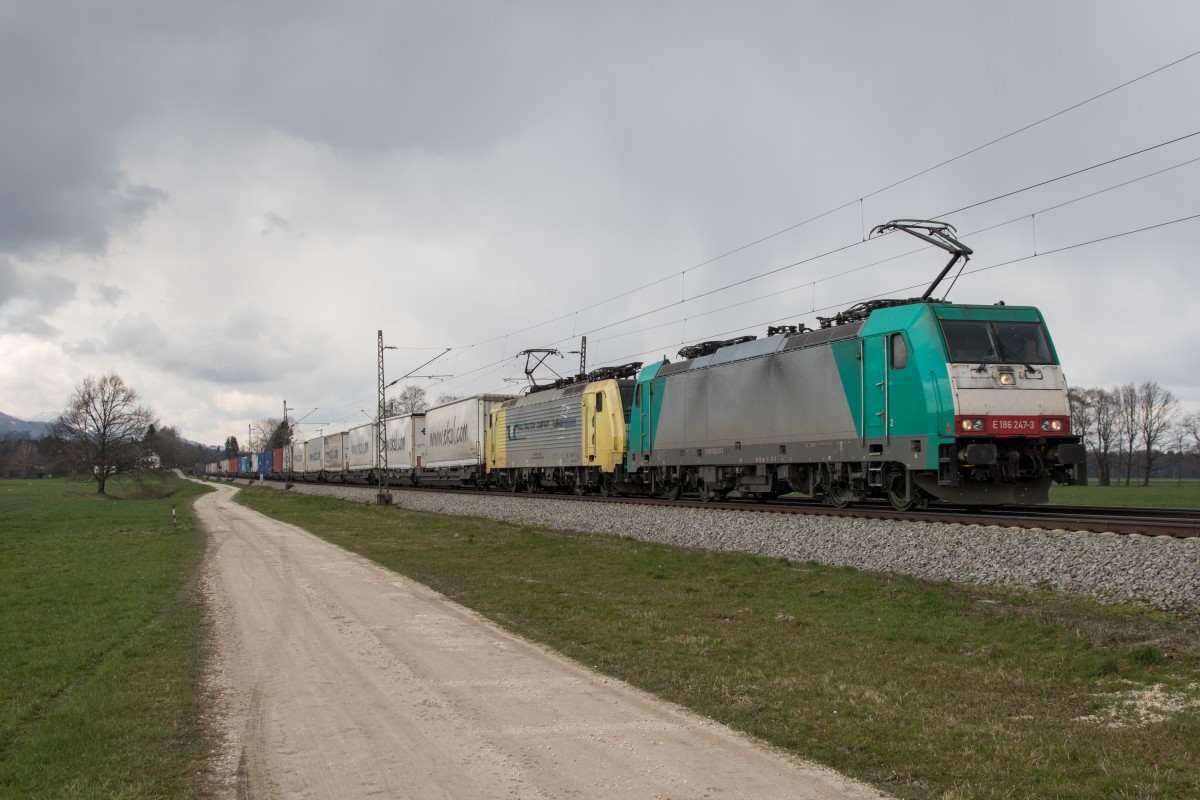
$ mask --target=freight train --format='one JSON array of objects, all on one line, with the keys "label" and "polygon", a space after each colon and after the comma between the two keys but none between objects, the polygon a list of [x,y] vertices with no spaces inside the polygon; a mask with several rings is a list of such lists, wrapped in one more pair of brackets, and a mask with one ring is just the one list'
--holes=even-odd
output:
[{"label": "freight train", "polygon": [[607,368],[531,389],[523,395],[479,395],[386,421],[386,456],[375,461],[377,435],[374,424],[297,444],[290,449],[206,465],[210,475],[383,484],[456,486],[503,490],[645,495],[675,498],[687,494],[711,501],[745,497],[764,500],[795,492],[840,507],[875,498],[904,510],[936,501],[973,506],[1045,503],[1051,482],[1070,483],[1086,454],[1071,426],[1065,377],[1041,312],[1030,306],[956,304],[932,299],[934,289],[956,263],[972,254],[945,223],[898,219],[872,232],[905,231],[954,254],[922,298],[864,302],[809,329],[802,325],[768,328],[766,336],[706,342],[679,350],[679,360]]}]

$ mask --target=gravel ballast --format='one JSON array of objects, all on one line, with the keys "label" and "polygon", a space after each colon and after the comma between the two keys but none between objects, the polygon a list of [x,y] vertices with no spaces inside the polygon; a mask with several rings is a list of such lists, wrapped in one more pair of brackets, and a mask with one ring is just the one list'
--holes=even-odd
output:
[{"label": "gravel ballast", "polygon": [[[424,492],[393,490],[393,505],[416,511],[490,518],[557,529],[612,534],[685,547],[744,552],[769,557],[904,574],[924,579],[968,584],[1046,588],[1089,595],[1101,602],[1131,602],[1174,611],[1196,611],[1200,606],[1200,540],[991,526],[881,520],[844,517],[596,503],[469,492]],[[362,502],[375,502],[375,488],[296,484],[291,490]]]}]

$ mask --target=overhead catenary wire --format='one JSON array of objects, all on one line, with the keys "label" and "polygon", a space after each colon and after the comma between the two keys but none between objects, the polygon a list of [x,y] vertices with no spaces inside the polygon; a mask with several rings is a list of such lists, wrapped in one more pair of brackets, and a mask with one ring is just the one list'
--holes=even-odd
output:
[{"label": "overhead catenary wire", "polygon": [[[613,322],[595,326],[579,333],[589,336],[638,319],[774,275],[864,245],[863,241],[855,241],[823,252],[675,301],[672,301]],[[937,215],[940,220],[967,208],[975,208],[1060,181],[1198,136],[1200,130],[1186,135],[1175,138],[1048,179],[1044,180],[976,202],[955,211]],[[1198,157],[1095,192],[1033,212],[1035,214],[1044,213],[1096,195],[1198,161]],[[799,286],[829,281],[927,249],[923,246],[888,258],[826,275],[804,283]],[[1028,217],[1028,212],[1006,222],[963,235],[969,236]],[[690,316],[702,316],[742,305],[749,301],[740,302]],[[562,338],[548,343],[554,345],[561,344],[571,339]]]},{"label": "overhead catenary wire", "polygon": [[[963,271],[964,277],[1027,261],[1113,240],[1180,223],[1200,219],[1200,213],[1163,222],[1035,253],[995,264]],[[725,337],[754,330],[792,318],[790,314],[787,318],[775,317],[740,326],[720,332],[712,333],[675,343],[661,344],[611,358],[614,362],[627,361],[646,353],[669,349],[680,345]],[[913,284],[863,296],[844,300],[813,309],[813,313],[837,310],[858,303],[920,288],[925,284]],[[502,371],[505,366],[514,361],[515,357],[509,357],[470,370],[462,376],[473,375],[475,384],[486,375]],[[912,254],[926,248],[919,248],[880,261],[879,263]],[[648,330],[682,322],[677,319],[652,326]],[[1024,215],[1003,224],[1008,224],[1031,215]],[[563,339],[550,344],[559,344],[569,340]],[[795,288],[801,288],[809,284],[805,283]],[[1200,159],[1192,159],[1184,165]]]},{"label": "overhead catenary wire", "polygon": [[685,268],[612,296],[549,319],[512,331],[462,346],[456,349],[469,349],[558,322],[584,311],[588,311],[642,291],[733,255],[824,218],[916,179],[1085,106],[1093,102],[1181,64],[1199,55],[1200,50],[1196,50],[1062,109],[917,172],[808,218]]},{"label": "overhead catenary wire", "polygon": [[[759,273],[689,297],[685,297],[627,317],[617,321],[593,327],[579,335],[590,335],[675,307],[774,275],[807,263],[812,263],[865,244],[865,241],[858,240],[776,268]],[[952,216],[963,211],[976,208],[1058,182],[1175,144],[1200,136],[1200,131],[1195,131],[1078,169],[1013,190],[1008,191],[935,216],[940,219]],[[811,282],[813,284],[827,281],[853,273],[874,265],[868,264],[824,276]],[[1162,173],[1193,162],[1198,159],[1190,159],[1174,166],[1153,172],[1118,185],[1127,185],[1143,178]],[[571,312],[549,321],[526,327],[518,332],[526,332],[546,324],[571,317],[579,312]],[[614,297],[623,297],[681,274],[675,274],[620,294]],[[470,375],[480,370],[507,363],[511,360],[506,357],[465,373]],[[1075,200],[1055,205],[1036,213],[1043,213],[1069,204]],[[922,247],[885,260],[892,260],[927,248]],[[559,338],[549,344],[561,344],[571,339]],[[607,301],[602,301],[580,310],[595,308]],[[1030,214],[1023,214],[1015,219],[1025,219]],[[502,337],[494,337],[484,342],[494,341]],[[1094,192],[1083,197],[1092,196],[1100,192]],[[619,361],[626,357],[618,357],[614,360]],[[807,286],[810,282],[804,282],[801,286]],[[503,338],[508,339],[512,334],[508,334]],[[700,316],[714,312],[703,312]]]},{"label": "overhead catenary wire", "polygon": [[[775,297],[785,293],[796,291],[907,257],[926,250],[933,249],[933,245],[923,245],[913,249],[801,283],[785,289],[705,311],[692,313],[689,318],[707,316]],[[1070,205],[1200,161],[1199,156],[1165,168],[1028,213],[960,235],[959,239],[965,239],[1050,212]],[[625,332],[596,340],[600,343],[678,323],[683,320],[677,318],[648,327]],[[811,312],[831,310],[834,306],[818,309],[814,307]],[[1035,244],[1034,255],[1045,255],[1037,253]],[[851,303],[860,301],[852,299]]]},{"label": "overhead catenary wire", "polygon": [[1070,106],[965,152],[882,188],[864,196],[864,200],[901,185],[923,175],[973,154],[1084,106],[1094,101],[1125,88],[1186,61],[1200,54],[1200,49],[1141,75]]},{"label": "overhead catenary wire", "polygon": [[1148,147],[1049,179],[955,209],[937,214],[934,218],[941,219],[968,210],[1038,188],[1097,169],[1165,147],[1200,135],[1200,131],[1196,131]]},{"label": "overhead catenary wire", "polygon": [[[456,348],[456,358],[459,350],[471,349],[483,344],[496,341],[533,330],[573,316],[578,317],[580,312],[594,309],[616,300],[624,298],[681,276],[686,276],[687,272],[711,264],[792,231],[818,221],[847,208],[856,203],[860,205],[860,217],[864,216],[862,200],[874,197],[995,145],[1119,91],[1183,63],[1200,54],[1200,49],[1176,59],[1044,117],[935,164],[840,205],[764,236],[678,271],[567,313],[552,319],[530,325],[518,330],[486,339],[464,347]],[[1146,230],[1195,219],[1194,215],[1148,227],[1104,237],[1064,247],[1049,250],[1011,261],[967,271],[964,275],[971,275],[1038,257],[1043,257],[1067,250],[1116,239]],[[1055,180],[1062,180],[1090,169],[1094,169],[1127,158],[1197,135],[1194,133],[1099,164],[1043,182],[968,205],[938,216],[948,216],[981,206],[988,203],[1045,185]],[[849,249],[850,245],[784,266],[758,276],[754,276],[724,287],[700,294],[692,298],[682,297],[681,302],[686,302],[716,293],[801,264],[813,262],[826,255]],[[504,357],[498,360],[467,371],[456,376],[456,380],[449,385],[454,386],[460,377],[474,376],[473,383],[491,375],[502,371],[515,361],[510,357]],[[810,286],[868,268],[882,262],[874,262],[803,283],[786,291]],[[1031,214],[1024,214],[1007,221],[977,230],[978,233],[1007,225],[1015,221],[1045,213],[1084,198],[1077,198],[1070,201],[1051,206]],[[755,300],[746,300],[717,309],[699,312],[689,312],[688,318],[693,319],[748,304]],[[597,341],[608,341],[640,332],[679,323],[679,319],[634,331],[630,331],[603,338]],[[655,309],[615,323],[607,324],[593,330],[608,330],[626,322],[645,317],[663,309]],[[1087,197],[1122,186],[1168,170],[1162,170],[1082,197]],[[834,309],[844,304],[843,303],[817,308],[814,300],[812,313]],[[734,329],[740,331],[759,327],[770,322],[765,322]],[[705,338],[717,338],[727,335],[718,333],[695,339],[691,341],[701,341]],[[353,405],[361,404],[362,400],[333,407],[344,408]],[[889,261],[918,251],[914,250],[884,260]],[[620,356],[610,360],[621,361],[631,356]],[[647,352],[662,348],[657,346],[642,352]],[[1192,163],[1198,159],[1193,159],[1182,164]],[[561,338],[558,342],[569,341]],[[585,336],[591,331],[584,331]]]},{"label": "overhead catenary wire", "polygon": [[[680,305],[733,288],[806,263],[811,263],[863,243],[859,241],[821,253],[805,259],[701,293],[688,298],[685,291],[678,302],[668,304],[613,322],[604,324],[581,332],[577,330],[578,315],[582,312],[591,310],[682,276],[686,279],[686,273],[703,266],[710,264],[791,231],[843,210],[856,203],[860,204],[860,217],[862,213],[862,199],[875,196],[966,157],[1072,111],[1186,61],[1200,54],[1198,50],[1081,101],[1059,111],[1016,129],[973,148],[936,164],[860,197],[763,237],[757,239],[681,270],[619,293],[612,296],[552,318],[532,324],[506,334],[494,336],[463,347],[455,349],[459,351],[472,349],[480,345],[508,338],[523,333],[573,317],[576,321],[571,338],[579,334],[586,335],[613,328],[631,321],[649,316],[669,308]],[[1127,159],[1200,135],[1200,131],[1178,137],[1077,170],[1049,179],[963,206],[953,211],[943,213],[935,216],[941,218],[979,207],[990,203],[1060,181]],[[511,357],[504,356],[497,360],[457,375],[450,385],[456,385],[459,378],[475,376],[472,380],[473,384],[486,375],[502,370],[514,361]],[[861,270],[880,262],[871,263],[809,281],[786,291],[809,286],[814,287],[819,283]],[[709,315],[718,311],[747,304],[753,301],[740,301],[720,309],[688,314],[690,318]],[[1166,171],[1173,167],[1143,176],[1107,189],[1083,197],[1092,196]],[[1083,198],[1077,199],[1054,205],[1033,214],[1044,213]],[[606,341],[635,333],[631,331],[604,338],[598,341]],[[672,324],[677,324],[679,320],[657,324],[647,329],[652,329]],[[979,230],[978,232],[1010,224],[1012,220]],[[884,260],[892,260],[917,251],[917,250]],[[1047,255],[1061,250],[1051,250],[1037,255]],[[570,339],[559,339],[552,344],[559,344]],[[1031,214],[1024,214],[1014,219],[1023,219]],[[623,356],[612,359],[619,361],[627,357]],[[965,274],[971,274],[980,270],[973,270]],[[724,334],[709,334],[718,337]],[[827,309],[816,309],[814,301],[814,311]],[[1196,160],[1181,162],[1186,164]],[[744,330],[751,325],[736,330]]]},{"label": "overhead catenary wire", "polygon": [[[1200,220],[1200,213],[1190,215],[1118,233],[1104,236],[1016,258],[990,265],[978,267],[963,272],[964,277],[1060,253],[1186,222]],[[869,295],[840,301],[815,309],[816,312],[835,311],[859,303],[912,291],[924,287],[924,282],[894,288]],[[702,342],[707,339],[718,339],[757,329],[783,321],[781,317],[769,319],[689,340],[683,344]],[[613,361],[621,361],[636,357],[644,352],[654,352],[676,346],[673,344],[661,344],[636,353],[631,353],[616,357]]]}]

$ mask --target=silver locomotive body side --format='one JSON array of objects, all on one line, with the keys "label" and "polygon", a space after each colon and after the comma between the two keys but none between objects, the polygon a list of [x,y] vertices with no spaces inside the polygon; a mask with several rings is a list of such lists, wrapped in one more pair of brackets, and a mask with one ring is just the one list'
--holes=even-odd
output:
[{"label": "silver locomotive body side", "polygon": [[576,466],[584,462],[581,428],[581,397],[588,385],[581,384],[563,389],[547,390],[524,396],[505,404],[504,431],[506,457],[504,468],[536,468]]}]

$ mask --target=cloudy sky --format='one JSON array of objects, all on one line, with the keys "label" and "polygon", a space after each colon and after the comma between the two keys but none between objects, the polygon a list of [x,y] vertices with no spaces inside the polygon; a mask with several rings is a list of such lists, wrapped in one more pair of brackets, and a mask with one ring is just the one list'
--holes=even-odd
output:
[{"label": "cloudy sky", "polygon": [[[949,297],[959,302],[1034,304],[1044,310],[1071,382],[1085,387],[1154,379],[1172,389],[1189,409],[1200,409],[1197,242],[1200,230],[1200,4],[1193,2],[827,3],[805,2],[339,2],[0,2],[0,412],[42,420],[59,412],[82,377],[115,369],[163,419],[191,439],[216,444],[290,404],[305,436],[362,423],[376,402],[376,331],[398,348],[385,356],[389,380],[452,348],[419,374],[429,396],[517,390],[526,347],[574,349],[587,334],[589,366],[672,357],[683,343],[758,332],[770,323],[807,323],[869,297],[918,295],[947,259],[903,234],[862,241],[872,226],[893,218],[941,218],[955,225],[976,254]],[[564,375],[577,369],[577,355],[550,360]]]}]

